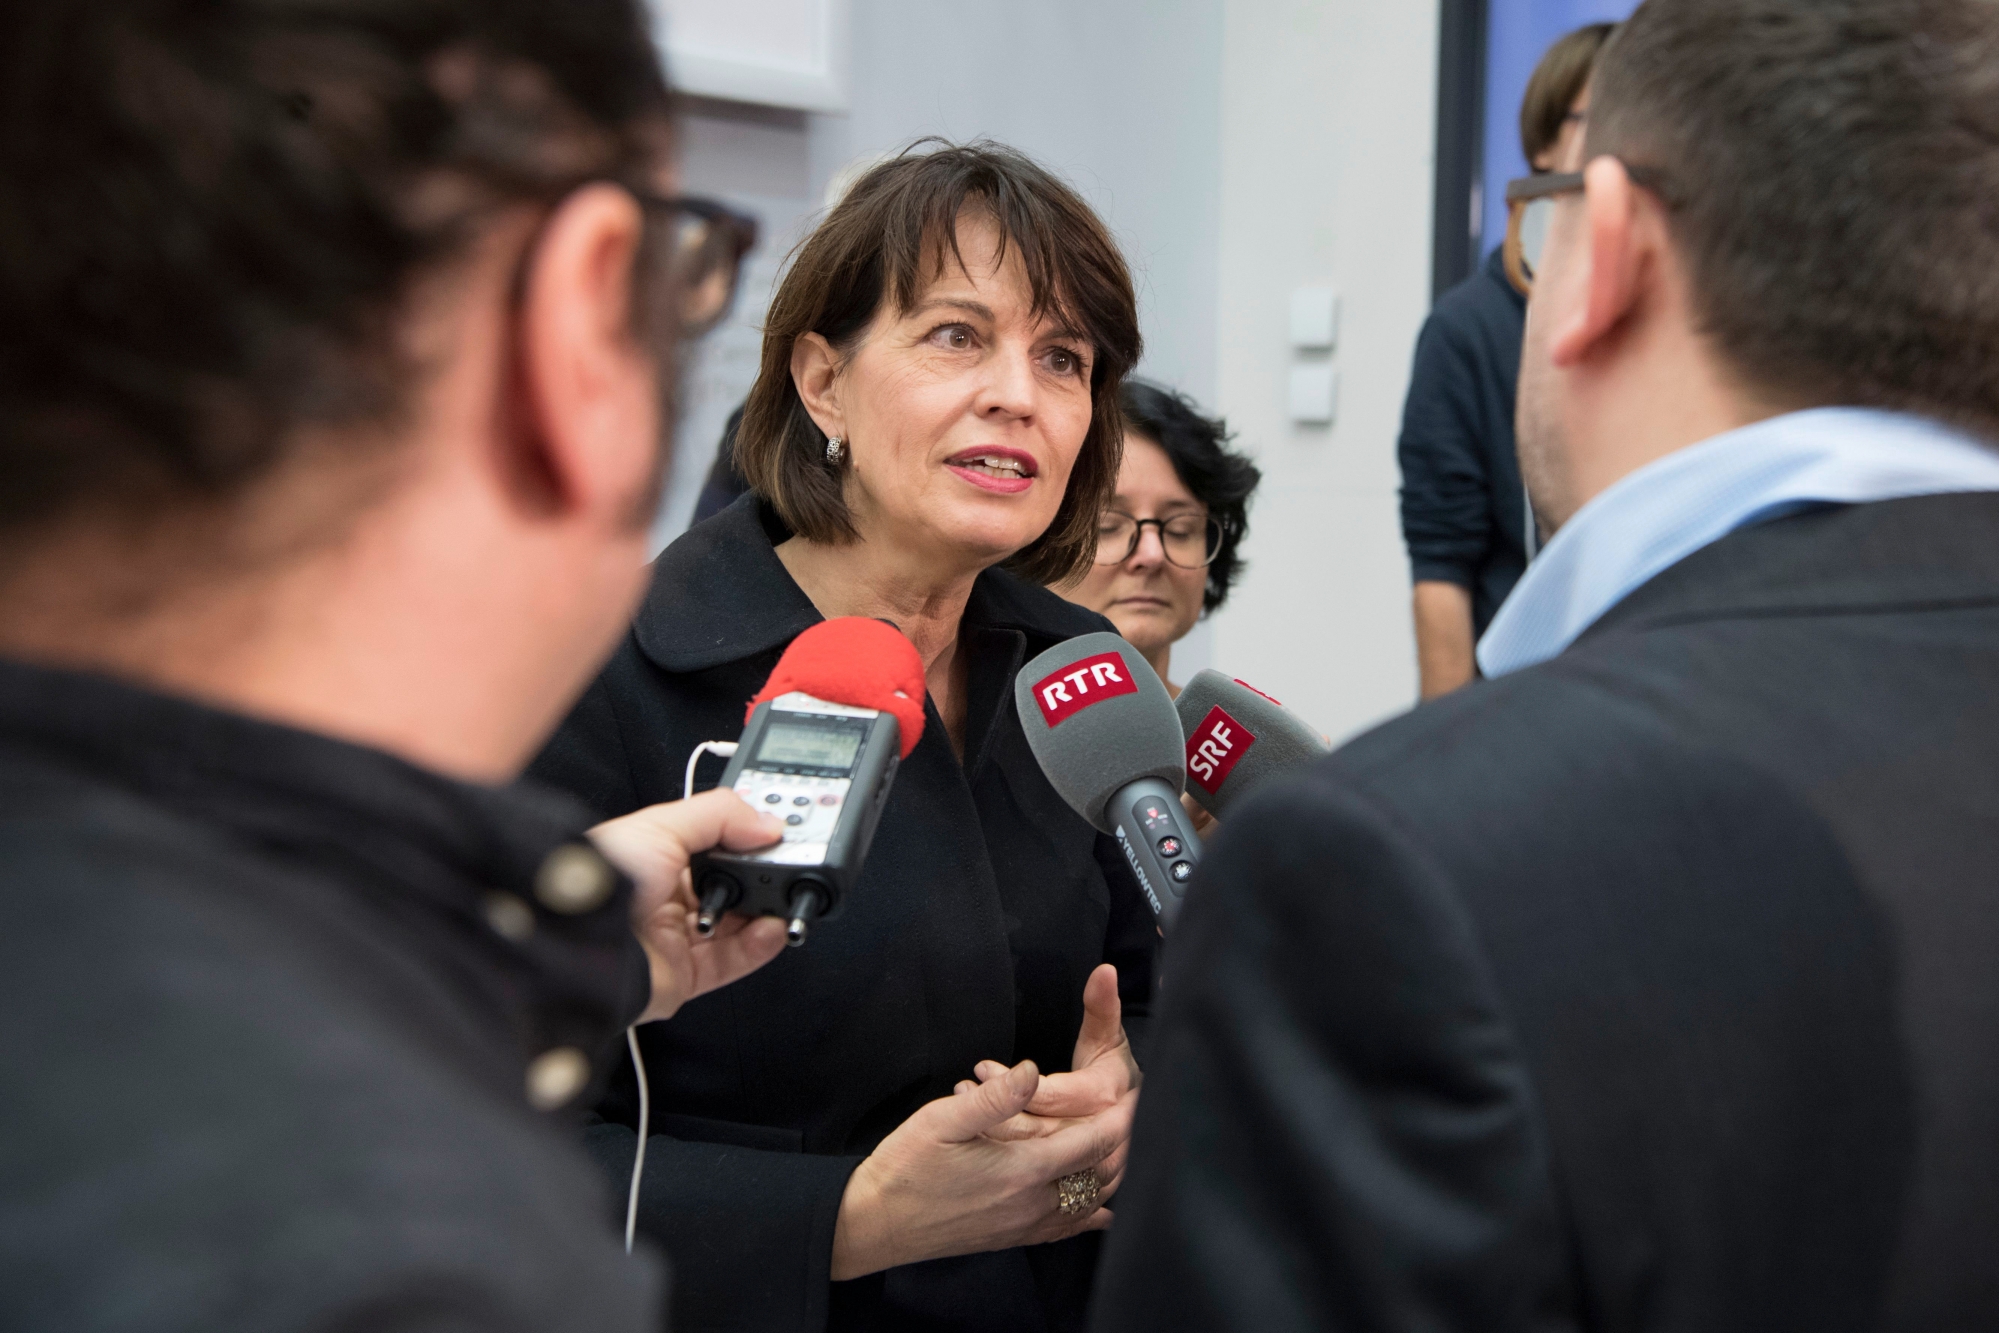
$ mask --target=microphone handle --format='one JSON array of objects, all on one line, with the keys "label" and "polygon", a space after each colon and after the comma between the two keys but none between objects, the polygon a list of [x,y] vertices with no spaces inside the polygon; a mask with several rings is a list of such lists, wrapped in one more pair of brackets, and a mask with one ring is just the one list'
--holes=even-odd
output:
[{"label": "microphone handle", "polygon": [[1172,926],[1200,855],[1200,844],[1174,787],[1157,777],[1146,777],[1125,785],[1107,802],[1106,811],[1122,850],[1163,929]]}]

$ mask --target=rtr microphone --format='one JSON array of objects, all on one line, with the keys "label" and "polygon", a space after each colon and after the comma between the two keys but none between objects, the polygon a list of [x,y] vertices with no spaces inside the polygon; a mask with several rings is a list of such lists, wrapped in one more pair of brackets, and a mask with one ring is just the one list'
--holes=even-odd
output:
[{"label": "rtr microphone", "polygon": [[1171,923],[1198,861],[1200,846],[1178,797],[1184,785],[1184,739],[1173,703],[1155,672],[1128,642],[1105,631],[1064,641],[1023,666],[1015,682],[1016,706],[1030,747],[1055,791],[1097,829],[1115,837],[1162,926]]},{"label": "rtr microphone", "polygon": [[1189,794],[1218,818],[1269,778],[1301,768],[1331,751],[1317,731],[1279,702],[1248,685],[1212,670],[1203,670],[1190,681],[1175,703],[1184,731]]},{"label": "rtr microphone", "polygon": [[692,869],[700,900],[697,930],[708,935],[723,912],[786,917],[790,945],[802,945],[813,919],[837,915],[866,858],[898,764],[919,743],[924,725],[924,674],[920,658],[910,641],[888,623],[854,616],[825,621],[802,632],[784,652],[764,688],[750,704],[742,737],[721,782],[748,803],[785,821],[782,842],[747,854],[715,849],[696,855]]}]

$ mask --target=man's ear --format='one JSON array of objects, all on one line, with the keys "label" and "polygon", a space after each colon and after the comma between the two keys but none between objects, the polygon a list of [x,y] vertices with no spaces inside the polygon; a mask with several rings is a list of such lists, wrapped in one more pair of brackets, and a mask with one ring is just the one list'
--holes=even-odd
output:
[{"label": "man's ear", "polygon": [[1643,295],[1643,284],[1658,271],[1652,252],[1654,238],[1639,225],[1637,192],[1621,162],[1609,156],[1597,158],[1585,168],[1584,273],[1578,276],[1584,291],[1574,314],[1555,331],[1548,347],[1554,365],[1569,367],[1586,359],[1621,327]]},{"label": "man's ear", "polygon": [[839,404],[838,379],[839,357],[826,338],[814,331],[796,338],[791,353],[791,371],[795,387],[809,415],[827,437],[846,437],[844,415]]},{"label": "man's ear", "polygon": [[641,489],[655,476],[662,437],[656,376],[664,372],[634,337],[631,318],[633,270],[644,222],[636,201],[621,188],[599,183],[576,190],[548,217],[530,254],[518,315],[517,405],[521,428],[514,433],[524,498],[547,511],[613,514],[627,525]]}]

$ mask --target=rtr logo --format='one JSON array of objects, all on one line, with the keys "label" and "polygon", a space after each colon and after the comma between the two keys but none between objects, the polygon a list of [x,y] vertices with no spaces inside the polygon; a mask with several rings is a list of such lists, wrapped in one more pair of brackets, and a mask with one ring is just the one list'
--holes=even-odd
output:
[{"label": "rtr logo", "polygon": [[1034,695],[1047,725],[1053,727],[1086,708],[1112,697],[1137,693],[1137,685],[1124,665],[1119,653],[1111,651],[1078,661],[1068,668],[1047,677],[1034,686]]},{"label": "rtr logo", "polygon": [[1186,750],[1186,762],[1190,777],[1211,795],[1216,794],[1227,779],[1233,768],[1256,741],[1256,737],[1217,704],[1188,738]]}]

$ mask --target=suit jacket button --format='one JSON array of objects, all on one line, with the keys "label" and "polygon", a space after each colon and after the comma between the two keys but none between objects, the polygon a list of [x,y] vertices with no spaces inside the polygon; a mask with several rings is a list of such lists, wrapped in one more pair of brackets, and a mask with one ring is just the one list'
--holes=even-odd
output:
[{"label": "suit jacket button", "polygon": [[568,1103],[583,1089],[590,1076],[590,1066],[587,1057],[575,1047],[563,1046],[547,1050],[529,1063],[526,1075],[526,1089],[529,1103],[538,1111],[552,1111]]},{"label": "suit jacket button", "polygon": [[568,843],[554,850],[541,865],[535,880],[535,896],[550,910],[567,915],[575,915],[591,911],[603,905],[611,895],[615,884],[615,873],[599,853],[582,843]]}]

